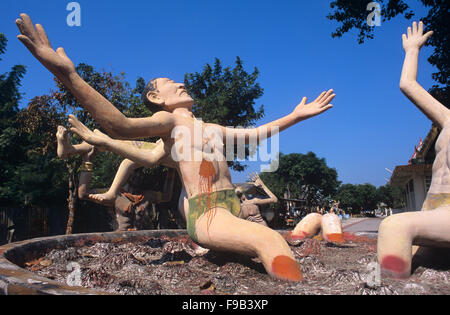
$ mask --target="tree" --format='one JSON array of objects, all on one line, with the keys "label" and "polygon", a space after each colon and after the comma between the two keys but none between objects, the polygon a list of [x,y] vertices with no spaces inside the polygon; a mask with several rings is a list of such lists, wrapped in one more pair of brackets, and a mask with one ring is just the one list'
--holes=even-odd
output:
[{"label": "tree", "polygon": [[[0,204],[5,205],[12,204],[16,198],[16,194],[9,184],[15,173],[16,163],[24,160],[24,151],[21,145],[23,141],[18,133],[16,121],[16,116],[19,110],[18,107],[21,96],[19,90],[21,80],[26,72],[25,66],[20,65],[15,65],[10,72],[0,75],[0,165]],[[6,53],[7,40],[3,33],[0,33],[0,55]]]},{"label": "tree", "polygon": [[[450,108],[449,76],[450,72],[450,28],[449,17],[450,2],[446,0],[421,0],[422,4],[428,8],[428,14],[424,17],[419,17],[429,29],[434,31],[434,35],[429,40],[427,45],[434,47],[434,50],[428,61],[439,70],[431,76],[437,83],[429,91],[434,97]],[[369,26],[366,22],[370,12],[366,11],[368,3],[372,2],[372,0],[336,0],[331,2],[330,6],[334,11],[326,17],[342,24],[336,31],[332,33],[332,37],[340,37],[354,28],[359,30],[358,40],[361,45],[366,38],[370,39],[374,38],[374,28]],[[384,22],[389,21],[399,15],[403,15],[407,19],[411,19],[415,15],[405,1],[401,0],[377,0],[381,7],[381,15]]]},{"label": "tree", "polygon": [[[255,68],[252,74],[247,73],[243,67],[243,63],[239,57],[236,57],[235,66],[233,69],[229,67],[223,68],[220,60],[216,58],[214,67],[208,64],[204,67],[202,72],[190,73],[185,75],[185,86],[190,95],[194,98],[195,104],[193,108],[193,112],[195,116],[201,118],[204,122],[215,123],[225,126],[238,127],[247,127],[254,126],[256,121],[260,119],[264,116],[264,107],[260,106],[258,110],[254,109],[255,100],[263,95],[263,90],[256,81],[260,72]],[[242,171],[247,167],[243,165],[238,161],[233,161],[230,165],[234,170]],[[248,155],[249,151],[247,146],[246,154]]]},{"label": "tree", "polygon": [[357,214],[364,209],[376,209],[380,203],[384,203],[391,208],[402,208],[404,205],[402,192],[400,188],[389,185],[381,186],[377,188],[370,184],[358,185],[348,184],[344,184],[339,187],[336,196],[336,200],[340,201],[340,208],[347,209],[351,208],[353,213]]},{"label": "tree", "polygon": [[365,209],[376,209],[379,201],[377,193],[377,188],[370,184],[357,185],[349,184],[344,184],[339,187],[336,196],[336,200],[340,202],[340,207],[344,209],[351,209],[352,213],[356,214]]},{"label": "tree", "polygon": [[311,151],[306,154],[294,153],[286,155],[280,153],[279,166],[278,171],[271,173],[262,173],[261,178],[274,193],[279,196],[283,196],[288,186],[291,193],[291,198],[302,198],[306,199],[306,205],[309,207],[320,205],[327,199],[334,196],[340,184],[338,179],[337,171],[333,168],[328,167],[324,158],[319,158]]},{"label": "tree", "polygon": [[384,185],[377,188],[378,201],[381,202],[385,203],[388,207],[396,209],[402,208],[404,207],[404,203],[402,189],[399,187],[394,186],[390,185]]}]

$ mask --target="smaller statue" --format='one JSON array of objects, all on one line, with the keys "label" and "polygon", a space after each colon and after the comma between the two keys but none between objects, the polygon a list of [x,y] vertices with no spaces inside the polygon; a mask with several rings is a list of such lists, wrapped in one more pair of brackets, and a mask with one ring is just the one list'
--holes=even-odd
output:
[{"label": "smaller statue", "polygon": [[[80,199],[90,201],[102,205],[115,208],[118,225],[118,231],[136,230],[148,228],[152,228],[151,220],[146,219],[149,209],[152,205],[167,202],[171,200],[175,178],[175,171],[170,169],[164,185],[163,192],[139,189],[135,179],[134,171],[143,166],[126,158],[121,163],[111,186],[109,189],[91,189],[90,185],[94,166],[93,161],[96,153],[103,150],[83,141],[81,144],[75,145],[70,144],[66,128],[58,126],[57,135],[57,153],[59,158],[66,158],[73,155],[81,155],[83,160],[79,178],[78,195]],[[161,155],[165,154],[163,142],[161,140],[156,143],[145,143],[133,141],[127,141],[132,145],[137,147],[147,153],[147,165],[150,166],[154,163],[154,158],[159,160]]]},{"label": "smaller statue", "polygon": [[245,194],[241,187],[236,188],[236,193],[241,201],[241,211],[238,218],[240,218],[266,226],[267,224],[260,212],[259,206],[278,202],[278,199],[263,182],[257,173],[255,173],[250,175],[250,177],[255,186],[262,188],[269,197],[264,199],[256,198],[248,199]]}]

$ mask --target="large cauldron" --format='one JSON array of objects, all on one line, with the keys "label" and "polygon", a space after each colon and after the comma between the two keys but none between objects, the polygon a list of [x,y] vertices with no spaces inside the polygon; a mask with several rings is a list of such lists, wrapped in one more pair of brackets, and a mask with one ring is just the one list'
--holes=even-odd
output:
[{"label": "large cauldron", "polygon": [[68,235],[40,238],[5,245],[0,247],[0,294],[10,295],[25,294],[77,295],[89,295],[108,294],[102,291],[78,287],[74,287],[39,276],[24,269],[25,263],[41,257],[53,249],[62,249],[70,247],[81,247],[94,244],[98,242],[133,242],[142,239],[152,237],[160,237],[163,235],[170,237],[175,237],[186,233],[186,230],[156,230],[152,231],[118,232]]}]

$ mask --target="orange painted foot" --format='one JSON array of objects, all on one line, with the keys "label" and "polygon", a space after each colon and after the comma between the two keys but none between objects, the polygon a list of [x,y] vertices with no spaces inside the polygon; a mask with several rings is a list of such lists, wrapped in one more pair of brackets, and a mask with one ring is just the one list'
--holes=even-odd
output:
[{"label": "orange painted foot", "polygon": [[274,260],[272,264],[272,273],[277,277],[284,280],[293,281],[303,281],[303,276],[297,261],[287,256],[277,256]]},{"label": "orange painted foot", "polygon": [[344,234],[339,233],[335,233],[337,234],[327,234],[325,237],[326,241],[336,243],[344,243],[345,241],[343,235]]}]

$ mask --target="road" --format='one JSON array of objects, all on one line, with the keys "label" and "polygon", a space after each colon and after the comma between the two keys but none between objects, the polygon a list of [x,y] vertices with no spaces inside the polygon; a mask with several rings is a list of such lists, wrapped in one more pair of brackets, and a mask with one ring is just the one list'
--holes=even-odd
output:
[{"label": "road", "polygon": [[350,232],[354,233],[358,232],[369,233],[378,233],[378,229],[381,222],[384,218],[372,218],[366,217],[368,218],[352,218],[348,220],[343,221],[342,225],[343,227],[344,232]]}]

